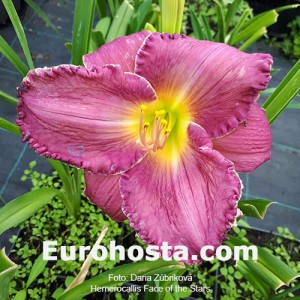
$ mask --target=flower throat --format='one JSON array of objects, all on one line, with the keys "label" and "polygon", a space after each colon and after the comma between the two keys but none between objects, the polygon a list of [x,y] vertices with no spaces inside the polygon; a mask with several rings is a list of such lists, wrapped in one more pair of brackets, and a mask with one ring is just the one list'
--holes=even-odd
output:
[{"label": "flower throat", "polygon": [[146,151],[151,150],[155,152],[160,149],[164,149],[171,131],[175,123],[175,118],[172,118],[171,114],[163,109],[154,111],[154,114],[150,112],[148,106],[144,105],[141,105],[139,129],[139,143],[142,149]]}]

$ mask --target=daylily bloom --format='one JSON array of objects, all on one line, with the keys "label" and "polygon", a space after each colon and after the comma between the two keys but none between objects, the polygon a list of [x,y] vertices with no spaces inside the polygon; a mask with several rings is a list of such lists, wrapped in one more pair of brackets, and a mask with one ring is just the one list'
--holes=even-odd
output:
[{"label": "daylily bloom", "polygon": [[29,141],[29,145],[42,155],[59,160],[85,170],[86,193],[89,198],[112,218],[117,221],[128,219],[140,238],[148,244],[161,245],[165,242],[172,246],[183,245],[189,248],[189,258],[186,262],[191,263],[204,245],[219,246],[236,219],[238,213],[237,202],[241,195],[242,184],[236,172],[250,172],[270,158],[271,134],[265,113],[256,102],[260,91],[266,88],[270,80],[271,56],[267,54],[247,54],[225,44],[197,40],[183,35],[152,33],[146,31],[117,39],[105,45],[95,52],[84,56],[85,67],[68,65],[31,70],[19,89],[18,124],[23,135],[23,141]]}]

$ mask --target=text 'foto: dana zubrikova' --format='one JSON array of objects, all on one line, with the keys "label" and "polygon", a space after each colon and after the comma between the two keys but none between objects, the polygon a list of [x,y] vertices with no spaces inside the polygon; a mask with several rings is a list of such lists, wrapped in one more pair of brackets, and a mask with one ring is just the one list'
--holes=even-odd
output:
[{"label": "text 'foto: dana zubrikova'", "polygon": [[259,92],[269,84],[272,59],[269,54],[247,54],[225,44],[197,40],[183,35],[152,33],[144,31],[114,40],[93,53],[85,55],[83,59],[85,66],[64,65],[32,70],[24,79],[19,90],[18,121],[24,141],[28,141],[30,146],[43,156],[59,160],[85,170],[86,194],[91,200],[116,221],[130,220],[130,224],[145,243],[159,245],[167,241],[170,246],[183,245],[189,248],[189,263],[198,262],[191,255],[198,255],[201,248],[206,245],[219,246],[224,239],[228,230],[235,224],[238,213],[237,202],[241,195],[242,185],[237,172],[250,172],[270,158],[271,136],[270,129],[265,113],[257,103]]}]

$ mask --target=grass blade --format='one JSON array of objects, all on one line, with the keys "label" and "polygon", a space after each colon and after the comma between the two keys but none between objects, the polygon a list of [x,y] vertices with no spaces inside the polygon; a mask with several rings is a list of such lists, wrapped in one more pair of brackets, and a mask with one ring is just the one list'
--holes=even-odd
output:
[{"label": "grass blade", "polygon": [[230,4],[228,11],[225,18],[225,23],[226,27],[225,29],[227,30],[231,23],[233,18],[237,12],[238,9],[242,1],[243,0],[234,0],[234,2]]},{"label": "grass blade", "polygon": [[39,256],[35,261],[32,267],[26,284],[26,288],[28,288],[31,284],[44,270],[48,262],[47,260],[43,260],[43,253],[39,255]]},{"label": "grass blade", "polygon": [[1,90],[0,91],[0,99],[6,102],[15,106],[18,104],[18,100],[17,98],[10,95]]},{"label": "grass blade", "polygon": [[18,126],[5,119],[0,117],[0,128],[2,128],[10,132],[18,135],[21,136],[21,134],[20,130]]},{"label": "grass blade", "polygon": [[244,51],[250,46],[254,43],[265,34],[267,33],[267,29],[264,27],[263,27],[255,33],[239,47],[239,50]]},{"label": "grass blade", "polygon": [[53,24],[49,18],[39,6],[32,0],[25,0],[25,1],[35,12],[47,25],[48,26],[54,30],[58,35],[59,33],[57,29],[54,24]]},{"label": "grass blade", "polygon": [[10,228],[15,227],[29,218],[37,211],[41,208],[48,204],[50,201],[59,191],[55,189],[49,188],[39,188],[41,189],[34,190],[23,195],[11,201],[4,206],[0,210],[0,221],[1,219],[0,228],[0,235],[5,231]]},{"label": "grass blade", "polygon": [[106,41],[107,42],[111,41],[118,37],[126,35],[127,28],[134,11],[133,7],[131,6],[127,0],[124,0],[124,1],[117,11],[107,36]]},{"label": "grass blade", "polygon": [[214,1],[216,4],[217,13],[218,21],[218,30],[216,38],[217,36],[217,41],[222,42],[226,41],[225,40],[225,32],[226,28],[225,21],[224,11],[222,6],[219,1],[215,0]]},{"label": "grass blade", "polygon": [[250,37],[254,34],[259,30],[261,30],[261,28],[268,27],[273,24],[277,22],[278,14],[275,10],[272,10],[265,13],[263,13],[257,16],[246,23],[245,22],[244,27],[242,31],[235,35],[232,39],[232,44],[236,44]]},{"label": "grass blade", "polygon": [[228,40],[227,44],[231,45],[235,45],[232,42],[232,40],[239,32],[243,27],[246,22],[247,22],[247,18],[252,14],[252,9],[249,9],[249,8],[244,11],[239,19],[239,20],[235,26],[235,27],[231,32],[229,36],[229,40]]},{"label": "grass blade", "polygon": [[190,15],[192,27],[195,38],[199,39],[200,40],[205,40],[205,38],[200,24],[199,21],[196,16],[193,9],[190,10]]},{"label": "grass blade", "polygon": [[288,108],[293,109],[300,109],[300,103],[293,103],[295,104],[290,104],[289,103]]},{"label": "grass blade", "polygon": [[89,49],[91,29],[94,15],[95,7],[95,0],[88,0],[90,1],[82,0],[76,0],[75,5],[73,24],[72,48],[72,64],[79,65],[83,65],[82,56],[88,53]]},{"label": "grass blade", "polygon": [[241,210],[245,216],[248,216],[260,219],[263,219],[267,211],[268,207],[272,204],[276,203],[269,200],[263,199],[256,199],[254,200],[243,200],[239,201],[238,206]]},{"label": "grass blade", "polygon": [[267,116],[270,124],[278,117],[285,108],[293,99],[297,95],[300,90],[300,59],[298,61],[284,78],[281,82],[276,89],[266,101],[263,105],[263,107],[266,111]]},{"label": "grass blade", "polygon": [[97,10],[100,21],[103,18],[108,16],[107,14],[106,1],[101,0],[97,0]]},{"label": "grass blade", "polygon": [[205,31],[205,34],[207,38],[207,40],[211,41],[213,40],[210,27],[207,19],[204,15],[200,15],[200,21],[202,24]]},{"label": "grass blade", "polygon": [[142,2],[135,10],[134,16],[131,28],[131,32],[137,32],[141,30],[144,26],[146,17],[150,9],[152,4],[152,0],[146,0]]},{"label": "grass blade", "polygon": [[16,53],[3,38],[4,37],[0,36],[0,51],[11,63],[23,77],[25,77],[29,70],[27,66],[25,64]]},{"label": "grass blade", "polygon": [[4,5],[7,12],[12,23],[22,48],[28,64],[29,68],[33,70],[34,66],[30,53],[30,52],[25,34],[24,30],[19,18],[12,1],[10,0],[1,0]]},{"label": "grass blade", "polygon": [[17,265],[7,257],[3,248],[0,252],[0,298],[3,300],[9,300],[9,291],[10,283],[14,275],[18,268],[18,265]]}]

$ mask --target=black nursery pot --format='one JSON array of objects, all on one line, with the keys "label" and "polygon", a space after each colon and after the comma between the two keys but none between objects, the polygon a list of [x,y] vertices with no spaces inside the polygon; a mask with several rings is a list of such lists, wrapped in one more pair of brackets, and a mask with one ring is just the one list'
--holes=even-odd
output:
[{"label": "black nursery pot", "polygon": [[[298,16],[300,16],[300,7],[299,7],[295,9],[291,9],[281,12],[280,12],[277,23],[269,27],[268,34],[272,36],[277,36],[283,33],[289,33],[289,29],[286,25],[293,20]],[[300,0],[275,0],[277,1],[269,0],[248,0],[250,6],[254,9],[254,13],[257,14],[282,6],[294,4],[300,4]]]}]

